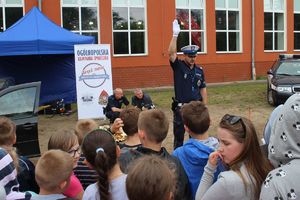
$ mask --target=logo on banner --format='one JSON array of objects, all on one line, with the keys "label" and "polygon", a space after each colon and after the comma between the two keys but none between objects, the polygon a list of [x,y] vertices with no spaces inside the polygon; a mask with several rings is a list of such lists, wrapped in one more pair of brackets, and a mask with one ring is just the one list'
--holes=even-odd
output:
[{"label": "logo on banner", "polygon": [[86,104],[88,103],[92,103],[93,101],[93,95],[89,93],[85,93],[87,94],[83,94],[81,98],[82,102]]},{"label": "logo on banner", "polygon": [[83,68],[81,75],[79,77],[79,81],[83,81],[85,85],[89,86],[87,87],[96,88],[102,86],[109,77],[104,67],[101,65],[97,63],[91,63],[89,64]]},{"label": "logo on banner", "polygon": [[99,96],[99,101],[97,102],[101,105],[106,105],[108,102],[108,98],[109,96],[106,90],[102,90],[102,91]]}]

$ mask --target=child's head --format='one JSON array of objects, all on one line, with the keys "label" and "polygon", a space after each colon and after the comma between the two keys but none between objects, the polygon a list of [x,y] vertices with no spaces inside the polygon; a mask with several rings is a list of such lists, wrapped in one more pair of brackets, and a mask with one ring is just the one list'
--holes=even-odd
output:
[{"label": "child's head", "polygon": [[46,152],[45,152],[38,161],[35,168],[35,177],[38,184],[42,191],[43,190],[52,193],[62,193],[67,187],[69,183],[70,178],[73,169],[72,158],[69,154],[63,151],[59,150],[50,150]]},{"label": "child's head", "polygon": [[15,123],[10,120],[9,118],[5,117],[0,117],[0,145],[7,145],[9,146],[14,144],[16,140],[16,127]]},{"label": "child's head", "polygon": [[181,112],[184,125],[194,134],[204,134],[208,129],[210,125],[210,119],[208,109],[202,102],[198,101],[193,101],[187,104],[186,104],[181,108]]},{"label": "child's head", "polygon": [[[162,142],[166,137],[168,133],[169,123],[169,122],[164,112],[158,109],[154,109],[150,110],[142,111],[139,116],[138,123],[138,128],[139,132],[141,131],[145,133],[146,139],[157,144]],[[142,143],[142,138],[141,141]]]},{"label": "child's head", "polygon": [[48,143],[48,150],[55,149],[59,149],[66,152],[70,154],[73,158],[74,167],[76,167],[78,161],[80,156],[81,150],[79,145],[77,136],[73,132],[65,130],[54,133],[52,136],[51,134],[51,136]]},{"label": "child's head", "polygon": [[174,174],[168,165],[167,161],[161,159],[161,158],[151,155],[153,156],[144,156],[136,160],[134,164],[129,169],[128,175],[126,181],[126,189],[129,200],[140,200],[138,199],[149,200],[155,199],[166,200],[170,199],[174,191],[176,182],[175,179]]},{"label": "child's head", "polygon": [[226,114],[223,117],[219,125],[218,133],[218,137],[220,142],[220,146],[221,154],[223,154],[224,162],[230,166],[231,166],[244,161],[245,160],[253,159],[253,160],[257,159],[255,157],[261,153],[257,136],[254,126],[251,121],[243,117]]},{"label": "child's head", "polygon": [[120,112],[120,117],[122,120],[124,125],[123,128],[124,132],[129,136],[132,136],[138,132],[138,126],[137,126],[139,115],[141,111],[141,110],[135,107],[128,107],[130,108],[126,108]]},{"label": "child's head", "polygon": [[120,152],[112,135],[106,130],[96,129],[86,135],[83,141],[82,146],[82,150],[87,162],[87,164],[92,166],[96,171],[98,175],[98,190],[100,194],[100,199],[108,199],[111,195],[109,191],[109,182],[108,177],[111,170],[117,163],[117,158]]},{"label": "child's head", "polygon": [[13,159],[13,162],[16,169],[19,170],[19,161],[17,153],[15,147],[12,145],[16,143],[16,126],[14,122],[8,118],[6,117],[0,117],[0,146],[6,150],[10,155]]},{"label": "child's head", "polygon": [[77,135],[79,144],[81,145],[84,137],[85,135],[93,130],[97,129],[98,127],[97,123],[92,119],[82,119],[77,122],[75,128],[75,134]]}]

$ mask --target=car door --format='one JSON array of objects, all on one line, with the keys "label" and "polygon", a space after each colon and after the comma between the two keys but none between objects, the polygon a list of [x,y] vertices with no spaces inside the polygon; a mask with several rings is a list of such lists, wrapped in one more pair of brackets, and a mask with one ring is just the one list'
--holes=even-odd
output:
[{"label": "car door", "polygon": [[0,91],[0,116],[4,116],[9,118],[16,123],[16,127],[17,141],[15,145],[17,148],[19,155],[22,155],[30,157],[40,156],[40,150],[38,138],[38,108],[39,104],[40,90],[41,82],[33,82],[29,83],[12,86]]}]

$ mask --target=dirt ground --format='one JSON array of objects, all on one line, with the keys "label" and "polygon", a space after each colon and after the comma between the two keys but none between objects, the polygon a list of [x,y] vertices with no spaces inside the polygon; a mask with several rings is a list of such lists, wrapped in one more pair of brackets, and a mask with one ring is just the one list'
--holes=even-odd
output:
[{"label": "dirt ground", "polygon": [[[223,115],[227,113],[232,114],[243,116],[251,119],[255,126],[260,139],[262,137],[262,133],[266,122],[273,108],[269,107],[264,108],[248,108],[244,109],[238,108],[228,108],[220,106],[208,106],[210,114],[212,120],[212,124],[208,132],[212,135],[216,135],[216,128],[219,121]],[[39,115],[39,140],[40,144],[41,152],[47,151],[47,144],[49,139],[52,134],[60,130],[65,129],[74,129],[77,119],[77,111],[69,116],[63,116],[57,115],[51,118],[46,115]],[[163,110],[167,115],[169,119],[170,124],[169,125],[169,132],[167,137],[163,144],[171,154],[172,150],[173,142],[173,132],[172,119],[173,121],[172,111],[168,109]],[[104,121],[97,120],[100,125]],[[186,133],[186,140],[188,137]]]}]

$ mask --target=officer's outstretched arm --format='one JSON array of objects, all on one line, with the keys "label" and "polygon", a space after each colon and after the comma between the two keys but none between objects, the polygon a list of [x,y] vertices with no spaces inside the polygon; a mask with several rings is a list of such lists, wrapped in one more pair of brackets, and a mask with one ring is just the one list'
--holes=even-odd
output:
[{"label": "officer's outstretched arm", "polygon": [[180,32],[180,27],[176,18],[173,22],[173,36],[170,42],[168,51],[169,53],[169,58],[171,62],[174,62],[176,60],[177,54],[177,39],[178,35]]},{"label": "officer's outstretched arm", "polygon": [[202,102],[205,104],[209,103],[208,102],[207,93],[206,86],[205,88],[201,88],[200,91],[202,98]]}]

